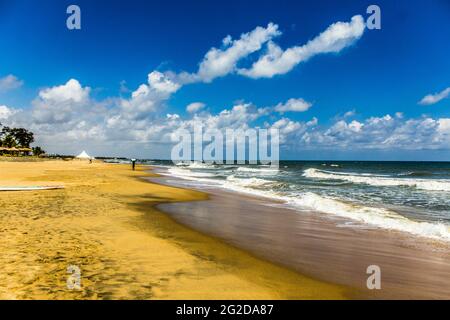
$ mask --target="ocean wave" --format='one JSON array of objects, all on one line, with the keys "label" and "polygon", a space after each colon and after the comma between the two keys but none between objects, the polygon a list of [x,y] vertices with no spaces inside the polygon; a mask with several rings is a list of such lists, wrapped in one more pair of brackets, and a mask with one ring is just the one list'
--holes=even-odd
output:
[{"label": "ocean wave", "polygon": [[194,169],[215,169],[215,165],[211,163],[193,162],[189,164],[189,168]]},{"label": "ocean wave", "polygon": [[237,172],[248,172],[261,174],[265,174],[269,175],[271,174],[275,174],[279,173],[279,169],[278,168],[262,167],[256,167],[258,168],[252,167],[243,167],[241,166],[236,169]]},{"label": "ocean wave", "polygon": [[292,208],[299,210],[312,210],[323,213],[338,216],[371,226],[383,229],[393,230],[407,233],[422,237],[445,241],[450,241],[450,230],[449,226],[442,223],[420,222],[414,221],[402,216],[394,211],[383,208],[372,207],[353,204],[345,201],[324,197],[310,192],[301,194],[289,195],[283,195],[274,191],[253,189],[254,185],[264,186],[264,182],[250,179],[245,183],[236,183],[235,181],[230,184],[223,185],[223,187],[238,191],[279,201],[283,201]]},{"label": "ocean wave", "polygon": [[269,187],[273,187],[276,182],[257,178],[241,179],[230,176],[222,187],[229,189],[284,202],[292,208],[300,210],[311,210],[341,217],[379,228],[404,232],[423,237],[446,241],[450,241],[450,230],[449,226],[441,223],[419,222],[411,220],[389,209],[359,205],[346,201],[328,197],[324,197],[312,192],[284,194],[273,190],[268,190]]},{"label": "ocean wave", "polygon": [[321,166],[325,166],[326,167],[327,166],[334,167],[338,168],[336,167],[340,167],[340,165],[339,164],[335,164],[331,163],[333,164],[322,163]]},{"label": "ocean wave", "polygon": [[337,180],[342,180],[354,183],[365,184],[375,186],[406,186],[429,191],[450,191],[450,180],[424,179],[393,178],[379,175],[346,173],[338,173],[311,168],[304,170],[303,176],[308,178],[330,180],[328,179]]},{"label": "ocean wave", "polygon": [[325,173],[342,176],[346,176],[350,175],[368,177],[392,177],[392,175],[387,175],[371,173],[367,173],[347,172],[331,171],[320,169],[322,170],[311,168],[309,169],[307,169],[303,172],[313,172],[317,171],[318,172]]},{"label": "ocean wave", "polygon": [[199,169],[206,169],[215,168],[215,165],[211,163],[206,163],[195,161],[181,161],[183,162],[179,162],[175,163],[175,166],[182,167],[188,167],[194,169],[198,168]]},{"label": "ocean wave", "polygon": [[432,176],[433,174],[429,172],[419,172],[421,171],[416,172],[412,171],[414,172],[404,172],[397,175],[400,176],[404,176],[417,177]]},{"label": "ocean wave", "polygon": [[198,172],[183,168],[173,167],[175,168],[169,168],[167,172],[178,177],[194,177],[209,178],[217,176],[213,173],[202,172]]},{"label": "ocean wave", "polygon": [[246,187],[252,188],[265,187],[276,187],[280,185],[281,185],[281,183],[273,181],[257,178],[238,178],[233,175],[226,177],[226,181],[231,183],[233,186]]},{"label": "ocean wave", "polygon": [[[174,176],[195,182],[204,182],[210,185],[212,182],[215,186],[230,190],[258,196],[277,201],[281,201],[290,207],[297,210],[309,210],[342,217],[364,224],[380,228],[405,232],[415,235],[424,237],[446,241],[450,241],[450,231],[449,226],[441,223],[421,222],[411,220],[389,209],[366,206],[350,202],[350,200],[341,199],[334,197],[322,196],[312,192],[301,192],[297,191],[288,193],[278,191],[281,183],[257,177],[245,178],[238,177],[231,175],[224,180],[210,179],[216,176],[212,173],[198,172],[191,171],[187,168],[173,167],[168,169],[168,174]],[[343,174],[335,175],[339,178],[329,176],[330,174],[317,170],[307,169],[306,172],[315,177],[330,179],[343,179]],[[359,176],[359,178],[367,179],[371,179],[374,177]],[[356,176],[349,176],[352,179]]]},{"label": "ocean wave", "polygon": [[383,208],[378,208],[358,205],[330,198],[326,198],[313,193],[298,194],[298,196],[287,201],[295,206],[307,207],[312,209],[318,211],[343,217],[358,221],[362,223],[382,228],[405,232],[420,236],[441,240],[450,241],[450,227],[441,223],[419,222],[408,219],[393,211]]}]

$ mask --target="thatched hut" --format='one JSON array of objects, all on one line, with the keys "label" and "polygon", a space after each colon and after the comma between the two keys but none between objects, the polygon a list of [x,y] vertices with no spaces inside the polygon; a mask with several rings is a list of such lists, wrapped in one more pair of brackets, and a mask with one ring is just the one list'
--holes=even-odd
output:
[{"label": "thatched hut", "polygon": [[0,154],[3,154],[15,156],[25,156],[29,155],[32,151],[32,149],[30,148],[22,148],[10,147],[12,148],[4,147],[0,147]]}]

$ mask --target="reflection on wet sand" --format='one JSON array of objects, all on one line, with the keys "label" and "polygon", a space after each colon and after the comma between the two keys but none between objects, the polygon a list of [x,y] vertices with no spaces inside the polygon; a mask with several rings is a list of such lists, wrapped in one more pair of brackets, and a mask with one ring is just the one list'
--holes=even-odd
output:
[{"label": "reflection on wet sand", "polygon": [[[181,203],[162,204],[157,207],[171,215],[177,220],[193,228],[223,239],[229,243],[280,264],[288,266],[304,274],[328,281],[352,286],[361,290],[361,297],[450,299],[450,249],[447,243],[439,242],[411,236],[406,234],[371,228],[360,225],[349,225],[349,221],[324,215],[317,212],[298,212],[284,207],[276,203],[269,203],[264,199],[260,199],[218,189],[208,189],[210,200]],[[368,290],[366,286],[368,276],[366,272],[369,265],[378,265],[381,269],[382,290]],[[180,184],[180,180],[170,178],[170,183]],[[167,183],[167,179],[159,178],[154,181]]]}]

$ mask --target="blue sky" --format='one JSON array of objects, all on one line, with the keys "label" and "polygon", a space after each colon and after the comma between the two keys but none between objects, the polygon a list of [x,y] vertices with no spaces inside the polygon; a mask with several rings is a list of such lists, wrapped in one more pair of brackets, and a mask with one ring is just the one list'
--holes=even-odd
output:
[{"label": "blue sky", "polygon": [[[168,132],[176,127],[186,127],[195,115],[186,111],[186,106],[196,101],[205,105],[198,117],[206,122],[219,116],[222,110],[231,110],[237,105],[246,105],[246,115],[260,108],[270,108],[262,116],[248,119],[244,126],[271,126],[284,118],[286,136],[281,158],[390,159],[449,160],[450,101],[446,89],[450,87],[450,2],[442,0],[428,1],[290,1],[43,1],[0,1],[0,106],[4,107],[0,122],[31,126],[47,149],[53,152],[75,152],[83,146],[107,154],[147,157],[165,157],[171,146],[162,144]],[[271,40],[281,50],[304,45],[338,22],[349,23],[356,14],[367,20],[366,7],[376,3],[381,9],[381,30],[365,29],[363,33],[347,41],[345,46],[335,52],[319,52],[290,68],[288,72],[257,78],[244,75],[238,70],[251,68],[252,64],[267,53]],[[261,43],[261,48],[242,56],[229,72],[211,79],[182,80],[179,75],[183,72],[195,75],[207,52],[214,48],[225,50],[222,40],[229,34],[234,41],[258,27],[266,28],[270,22],[277,25],[277,33]],[[180,87],[168,93],[149,98],[154,108],[144,108],[133,103],[131,95],[141,84],[148,85],[147,76],[152,72],[157,72]],[[82,99],[71,97],[60,111],[72,114],[61,117],[48,114],[57,111],[61,101],[41,93],[66,84],[74,78],[81,87],[80,92],[89,87]],[[82,30],[67,30],[66,25],[66,7],[76,3],[81,9]],[[291,98],[312,105],[304,111],[276,112],[274,106],[286,104]],[[154,127],[165,126],[169,121],[166,114],[176,114],[180,118],[158,132],[130,132],[141,126]],[[125,140],[109,132],[105,124],[121,117],[122,121],[116,130],[130,133]],[[82,127],[86,130],[97,128],[89,135],[81,135],[77,130]],[[71,136],[56,138],[58,131],[71,132]],[[426,95],[434,95],[425,103],[419,103]],[[379,140],[377,130],[387,135]],[[127,108],[141,109],[139,115]],[[287,121],[291,121],[292,132],[287,129]],[[74,139],[69,148],[66,140]],[[114,146],[121,145],[120,153]]]}]

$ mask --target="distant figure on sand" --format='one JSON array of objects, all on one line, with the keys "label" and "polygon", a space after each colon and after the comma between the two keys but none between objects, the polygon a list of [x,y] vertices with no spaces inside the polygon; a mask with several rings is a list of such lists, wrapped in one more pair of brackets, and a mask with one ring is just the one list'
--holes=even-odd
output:
[{"label": "distant figure on sand", "polygon": [[133,172],[135,169],[136,159],[131,159],[132,167]]}]

